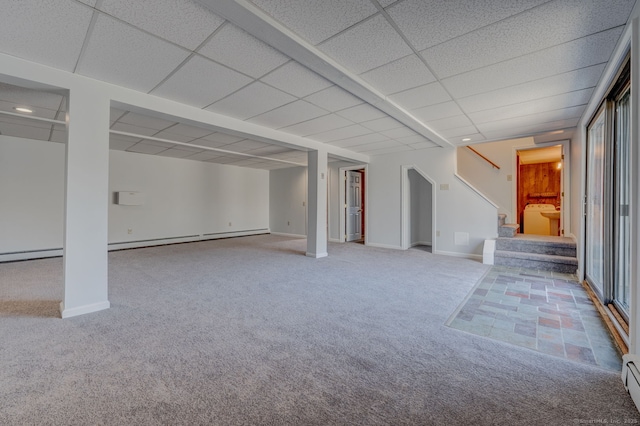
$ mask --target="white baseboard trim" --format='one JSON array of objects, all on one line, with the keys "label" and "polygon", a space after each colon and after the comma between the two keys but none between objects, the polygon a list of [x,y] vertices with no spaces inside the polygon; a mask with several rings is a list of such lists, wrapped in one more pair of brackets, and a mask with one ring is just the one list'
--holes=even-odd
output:
[{"label": "white baseboard trim", "polygon": [[368,246],[380,248],[391,249],[398,250],[402,250],[404,249],[400,246],[384,244],[379,243],[375,243],[367,242],[366,245]]},{"label": "white baseboard trim", "polygon": [[271,235],[281,236],[285,237],[296,238],[307,238],[307,236],[302,234],[295,234],[276,232],[271,232]]},{"label": "white baseboard trim", "polygon": [[469,253],[452,252],[446,251],[437,250],[433,253],[435,254],[444,255],[454,257],[465,258],[475,260],[482,261],[482,255]]},{"label": "white baseboard trim", "polygon": [[329,256],[327,252],[321,253],[312,253],[308,252],[305,254],[307,257],[316,258],[321,258]]},{"label": "white baseboard trim", "polygon": [[60,302],[60,312],[63,319],[95,312],[102,310],[109,309],[110,307],[110,303],[111,302],[107,301],[100,302],[68,309],[65,309],[64,302]]},{"label": "white baseboard trim", "polygon": [[342,243],[343,241],[341,239],[329,238],[328,239],[329,242],[338,243]]},{"label": "white baseboard trim", "polygon": [[8,262],[25,260],[45,258],[55,257],[59,257],[63,255],[63,249],[58,249],[38,250],[10,253],[0,254],[0,262]]}]

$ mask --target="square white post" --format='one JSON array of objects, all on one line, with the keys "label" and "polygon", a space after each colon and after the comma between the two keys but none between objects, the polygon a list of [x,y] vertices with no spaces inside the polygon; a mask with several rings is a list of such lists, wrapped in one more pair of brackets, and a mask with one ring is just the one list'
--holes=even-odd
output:
[{"label": "square white post", "polygon": [[109,122],[110,100],[106,94],[97,92],[90,87],[81,87],[71,88],[69,100],[68,140],[66,151],[64,238],[64,299],[60,306],[62,318],[66,318],[109,308],[107,275],[108,223]]},{"label": "square white post", "polygon": [[317,258],[328,256],[327,249],[327,169],[328,155],[327,150],[308,151],[308,220],[307,249],[306,256]]}]

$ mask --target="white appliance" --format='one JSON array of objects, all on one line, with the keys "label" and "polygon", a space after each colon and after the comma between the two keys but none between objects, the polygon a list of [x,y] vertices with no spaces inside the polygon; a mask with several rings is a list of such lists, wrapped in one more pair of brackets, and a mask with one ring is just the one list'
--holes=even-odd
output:
[{"label": "white appliance", "polygon": [[524,210],[524,234],[551,235],[550,220],[540,214],[543,212],[555,212],[556,210],[554,205],[550,204],[528,204]]},{"label": "white appliance", "polygon": [[640,372],[638,369],[640,358],[638,355],[626,354],[623,357],[622,380],[626,389],[632,398],[637,408],[640,410]]}]

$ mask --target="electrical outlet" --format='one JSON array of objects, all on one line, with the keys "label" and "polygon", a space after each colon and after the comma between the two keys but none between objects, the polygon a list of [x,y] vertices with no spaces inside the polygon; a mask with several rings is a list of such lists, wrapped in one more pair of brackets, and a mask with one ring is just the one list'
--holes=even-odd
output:
[{"label": "electrical outlet", "polygon": [[127,230],[127,234],[132,234],[133,232],[134,231],[130,228],[128,229]]},{"label": "electrical outlet", "polygon": [[449,190],[449,184],[440,184],[440,190]]}]

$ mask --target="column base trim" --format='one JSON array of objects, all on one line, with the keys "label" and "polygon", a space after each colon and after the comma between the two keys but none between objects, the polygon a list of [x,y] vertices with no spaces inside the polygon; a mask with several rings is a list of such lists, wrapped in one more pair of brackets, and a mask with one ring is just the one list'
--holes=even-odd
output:
[{"label": "column base trim", "polygon": [[103,301],[105,302],[100,302],[68,309],[65,309],[64,302],[60,302],[60,312],[63,319],[85,314],[91,313],[110,308],[110,301]]},{"label": "column base trim", "polygon": [[308,257],[314,258],[318,258],[327,257],[328,255],[328,253],[327,252],[321,253],[313,253],[307,252],[305,255]]}]

